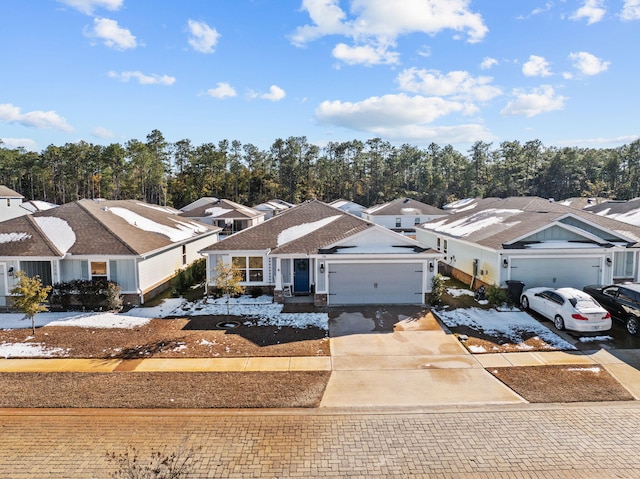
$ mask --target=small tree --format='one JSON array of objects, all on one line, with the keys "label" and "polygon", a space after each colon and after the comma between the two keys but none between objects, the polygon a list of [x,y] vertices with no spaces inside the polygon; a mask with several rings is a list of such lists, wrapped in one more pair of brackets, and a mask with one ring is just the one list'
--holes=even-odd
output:
[{"label": "small tree", "polygon": [[487,289],[486,298],[490,305],[494,307],[494,308],[498,308],[508,301],[508,297],[507,292],[498,286],[498,285],[494,284]]},{"label": "small tree", "polygon": [[13,306],[18,310],[30,318],[32,327],[32,334],[35,335],[35,316],[38,312],[47,311],[47,306],[43,304],[47,299],[51,286],[43,286],[39,276],[29,277],[22,271],[18,271],[16,275],[18,282],[15,287],[11,289],[11,293],[15,295],[13,299]]},{"label": "small tree", "polygon": [[227,311],[227,317],[230,313],[230,299],[232,295],[240,294],[244,292],[244,288],[240,283],[242,280],[242,276],[240,271],[234,269],[232,264],[225,265],[221,259],[219,259],[216,266],[216,274],[214,282],[215,287],[226,297]]}]

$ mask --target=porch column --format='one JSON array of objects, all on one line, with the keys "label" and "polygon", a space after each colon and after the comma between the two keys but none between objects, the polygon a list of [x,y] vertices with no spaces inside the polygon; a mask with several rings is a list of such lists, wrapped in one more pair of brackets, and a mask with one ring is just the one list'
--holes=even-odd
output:
[{"label": "porch column", "polygon": [[276,261],[275,282],[275,290],[280,291],[281,291],[283,287],[282,282],[281,263],[281,259],[280,257],[276,257]]}]

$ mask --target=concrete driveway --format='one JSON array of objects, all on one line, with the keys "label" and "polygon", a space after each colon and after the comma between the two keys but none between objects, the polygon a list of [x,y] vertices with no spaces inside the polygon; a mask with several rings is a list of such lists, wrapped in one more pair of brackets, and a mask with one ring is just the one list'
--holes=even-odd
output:
[{"label": "concrete driveway", "polygon": [[332,373],[320,407],[358,408],[363,407],[407,407],[521,403],[525,401],[483,369],[483,367],[459,342],[452,334],[447,334],[431,314],[417,306],[331,308],[329,312],[329,332],[331,344]]}]

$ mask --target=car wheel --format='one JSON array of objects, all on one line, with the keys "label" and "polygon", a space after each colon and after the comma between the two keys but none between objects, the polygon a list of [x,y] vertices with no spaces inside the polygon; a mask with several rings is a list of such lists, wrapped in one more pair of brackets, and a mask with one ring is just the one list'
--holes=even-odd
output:
[{"label": "car wheel", "polygon": [[522,296],[521,301],[521,305],[522,309],[527,310],[529,309],[529,302],[527,297],[526,296]]},{"label": "car wheel", "polygon": [[638,318],[634,316],[629,316],[626,321],[626,328],[629,334],[634,335],[638,335],[640,327],[640,322]]},{"label": "car wheel", "polygon": [[556,315],[554,318],[554,321],[553,321],[556,328],[556,329],[561,331],[565,329],[564,321],[562,317],[560,315]]}]

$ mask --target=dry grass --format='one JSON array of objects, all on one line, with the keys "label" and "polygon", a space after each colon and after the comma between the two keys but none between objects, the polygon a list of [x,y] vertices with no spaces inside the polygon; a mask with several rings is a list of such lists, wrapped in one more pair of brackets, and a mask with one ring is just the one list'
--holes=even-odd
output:
[{"label": "dry grass", "polygon": [[191,321],[185,318],[169,319],[154,319],[144,326],[132,329],[106,329],[77,327],[47,326],[37,329],[35,338],[30,339],[31,329],[0,330],[0,343],[38,343],[47,349],[61,348],[65,351],[57,356],[74,358],[127,359],[154,357],[166,358],[173,357],[241,357],[326,356],[330,354],[328,335],[327,331],[316,328],[299,329],[290,327],[248,326],[243,318],[238,327],[230,330],[215,328],[218,323],[226,321],[225,317],[208,316],[198,317],[197,321],[210,324],[210,329],[183,330]]},{"label": "dry grass", "polygon": [[633,400],[631,394],[621,385],[601,366],[568,365],[490,368],[487,370],[530,403],[560,403],[614,401],[624,401]]},{"label": "dry grass", "polygon": [[290,407],[305,408],[318,407],[330,375],[326,370],[305,372],[244,372],[206,373],[202,372],[114,373],[0,373],[0,408],[38,408],[285,408]]}]

